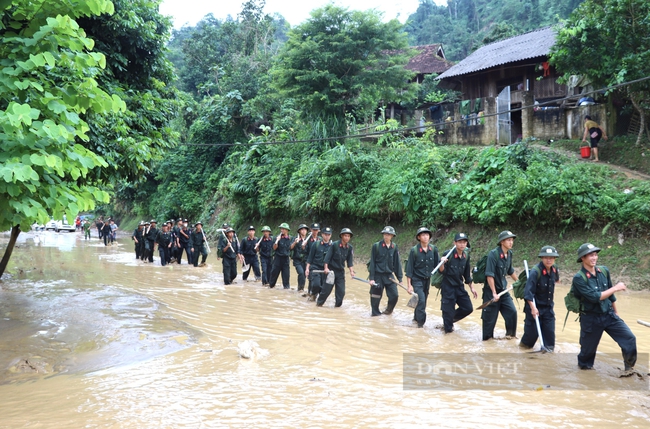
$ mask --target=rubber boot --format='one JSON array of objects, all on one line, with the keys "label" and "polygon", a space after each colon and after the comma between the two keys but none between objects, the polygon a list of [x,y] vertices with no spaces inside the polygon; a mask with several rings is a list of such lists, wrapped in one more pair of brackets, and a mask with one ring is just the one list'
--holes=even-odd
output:
[{"label": "rubber boot", "polygon": [[380,316],[382,313],[379,308],[379,306],[381,298],[373,297],[372,298],[372,294],[370,300],[371,306],[372,316]]}]

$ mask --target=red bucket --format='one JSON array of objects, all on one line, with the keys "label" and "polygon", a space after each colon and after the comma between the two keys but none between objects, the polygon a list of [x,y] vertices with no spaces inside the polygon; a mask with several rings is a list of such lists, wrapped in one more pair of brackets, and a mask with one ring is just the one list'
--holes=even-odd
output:
[{"label": "red bucket", "polygon": [[581,156],[583,158],[589,158],[591,154],[591,150],[589,146],[584,146],[580,148]]}]

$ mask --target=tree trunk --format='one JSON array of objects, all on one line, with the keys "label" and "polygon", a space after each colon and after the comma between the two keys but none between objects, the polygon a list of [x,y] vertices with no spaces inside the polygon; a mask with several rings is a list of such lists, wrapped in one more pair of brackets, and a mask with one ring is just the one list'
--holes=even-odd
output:
[{"label": "tree trunk", "polygon": [[0,261],[0,279],[2,276],[7,266],[15,245],[17,238],[21,231],[19,225],[17,225],[12,227],[10,238],[9,242],[5,251],[4,255]]},{"label": "tree trunk", "polygon": [[636,142],[636,146],[640,145],[643,134],[645,130],[645,114],[642,108],[636,99],[635,95],[631,93],[630,96],[631,101],[634,107],[640,115],[640,122],[639,129]]}]

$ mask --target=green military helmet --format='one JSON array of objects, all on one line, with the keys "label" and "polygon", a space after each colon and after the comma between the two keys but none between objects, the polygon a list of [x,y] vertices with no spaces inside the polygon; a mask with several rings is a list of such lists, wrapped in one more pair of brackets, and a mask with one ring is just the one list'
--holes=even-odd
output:
[{"label": "green military helmet", "polygon": [[585,243],[579,247],[578,252],[578,257],[577,262],[580,263],[582,262],[582,257],[589,254],[593,252],[599,252],[602,250],[590,243]]},{"label": "green military helmet", "polygon": [[420,234],[425,233],[425,232],[429,234],[429,237],[432,237],[432,232],[427,228],[425,227],[421,227],[417,230],[415,238],[419,241],[419,238]]},{"label": "green military helmet", "polygon": [[285,229],[290,231],[290,227],[289,227],[288,223],[284,222],[286,223],[282,223],[279,227],[281,229]]},{"label": "green military helmet", "polygon": [[221,229],[225,230],[231,227],[230,226],[228,223],[223,223],[221,227]]},{"label": "green military helmet", "polygon": [[309,230],[309,227],[305,224],[300,224],[298,228],[297,227],[297,231],[300,231],[302,229]]},{"label": "green military helmet", "polygon": [[393,236],[397,236],[396,235],[395,229],[391,226],[386,226],[381,232],[382,234],[386,233],[388,234],[392,234]]},{"label": "green military helmet", "polygon": [[272,232],[271,228],[269,226],[265,225],[261,230],[263,232],[269,231],[267,232]]},{"label": "green military helmet", "polygon": [[195,223],[194,226],[195,227],[198,225],[204,226],[203,225],[201,221],[199,221]]},{"label": "green military helmet", "polygon": [[340,237],[344,234],[350,234],[351,238],[353,235],[352,230],[346,227],[341,230],[339,236]]},{"label": "green military helmet", "polygon": [[227,234],[231,232],[233,232],[234,234],[235,230],[231,227],[230,227],[226,229],[225,232]]},{"label": "green military helmet", "polygon": [[537,255],[541,258],[542,257],[559,257],[559,255],[556,249],[552,246],[543,246],[540,251],[539,255]]},{"label": "green military helmet", "polygon": [[156,224],[157,223],[155,219],[152,219],[150,222],[150,224]]},{"label": "green military helmet", "polygon": [[504,240],[510,238],[516,238],[517,236],[510,231],[506,230],[508,231],[504,231],[499,234],[497,241],[498,244],[502,242]]}]

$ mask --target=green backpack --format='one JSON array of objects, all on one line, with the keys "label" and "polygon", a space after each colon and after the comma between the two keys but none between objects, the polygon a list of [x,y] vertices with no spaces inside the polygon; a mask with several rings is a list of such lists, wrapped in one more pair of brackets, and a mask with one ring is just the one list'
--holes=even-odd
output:
[{"label": "green backpack", "polygon": [[[528,278],[525,270],[520,273],[517,281],[513,285],[513,294],[515,298],[520,299],[524,299],[525,287]],[[539,278],[541,273],[538,265],[534,265],[531,269],[537,272]]]},{"label": "green backpack", "polygon": [[[575,313],[579,315],[582,311],[582,299],[574,294],[573,284],[564,299],[564,300],[567,311],[565,318],[563,329],[564,331],[568,317],[571,312]],[[606,273],[606,275],[610,275],[609,274],[606,267],[602,266],[596,266],[600,269]],[[579,273],[588,284],[588,280],[585,274],[581,270]]]},{"label": "green backpack", "polygon": [[477,284],[486,282],[486,277],[485,272],[487,263],[487,259],[488,255],[486,254],[479,260],[472,273],[473,283]]}]

